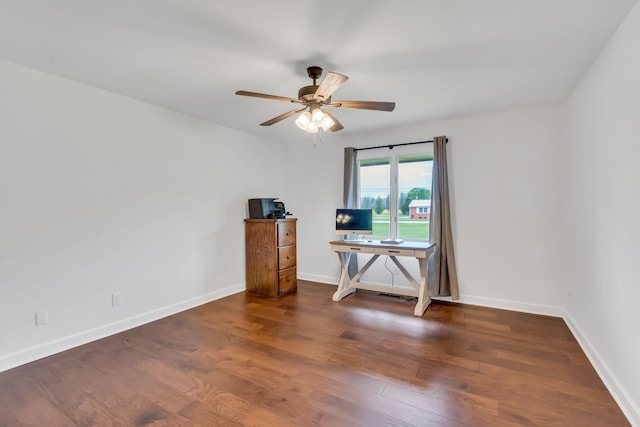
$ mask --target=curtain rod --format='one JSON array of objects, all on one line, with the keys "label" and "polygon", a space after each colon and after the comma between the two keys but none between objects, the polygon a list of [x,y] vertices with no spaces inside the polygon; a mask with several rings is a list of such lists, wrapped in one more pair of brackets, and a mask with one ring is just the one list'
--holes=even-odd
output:
[{"label": "curtain rod", "polygon": [[[393,144],[377,146],[360,148],[354,148],[354,151],[362,151],[366,150],[384,148],[393,149],[394,147],[401,146],[413,145],[420,144],[433,143],[433,140],[429,140],[427,141],[423,141],[411,142],[407,143]],[[448,143],[448,137],[444,142]]]}]

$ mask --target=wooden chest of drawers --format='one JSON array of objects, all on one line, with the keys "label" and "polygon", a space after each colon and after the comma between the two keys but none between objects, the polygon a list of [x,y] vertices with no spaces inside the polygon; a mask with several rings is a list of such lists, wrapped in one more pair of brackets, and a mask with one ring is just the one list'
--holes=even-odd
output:
[{"label": "wooden chest of drawers", "polygon": [[245,219],[246,283],[247,291],[269,296],[277,296],[297,290],[296,229],[296,219],[291,217],[286,219]]}]

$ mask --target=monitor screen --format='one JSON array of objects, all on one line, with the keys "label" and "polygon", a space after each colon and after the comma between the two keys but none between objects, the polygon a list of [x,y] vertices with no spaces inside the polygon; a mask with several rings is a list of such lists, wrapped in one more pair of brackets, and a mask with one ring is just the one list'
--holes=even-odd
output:
[{"label": "monitor screen", "polygon": [[355,234],[368,235],[372,234],[372,210],[368,209],[336,209],[336,234]]}]

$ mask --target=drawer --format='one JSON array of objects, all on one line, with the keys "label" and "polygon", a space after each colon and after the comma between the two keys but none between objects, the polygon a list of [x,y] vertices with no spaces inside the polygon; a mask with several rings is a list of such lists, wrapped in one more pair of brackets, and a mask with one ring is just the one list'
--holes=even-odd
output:
[{"label": "drawer", "polygon": [[395,256],[404,256],[415,257],[416,255],[415,251],[413,250],[404,249],[386,248],[375,248],[377,249],[373,252],[380,255]]},{"label": "drawer", "polygon": [[278,234],[278,246],[294,245],[296,242],[296,226],[295,222],[283,222],[277,224]]},{"label": "drawer", "polygon": [[418,257],[418,252],[411,249],[402,249],[398,248],[374,245],[355,245],[351,246],[339,244],[333,244],[330,246],[332,251],[339,252],[345,252],[369,254],[374,254],[392,256],[405,256]]},{"label": "drawer", "polygon": [[293,291],[297,289],[297,271],[295,267],[279,272],[279,295],[284,293]]},{"label": "drawer", "polygon": [[296,248],[295,244],[290,246],[278,247],[278,270],[284,270],[296,266]]}]

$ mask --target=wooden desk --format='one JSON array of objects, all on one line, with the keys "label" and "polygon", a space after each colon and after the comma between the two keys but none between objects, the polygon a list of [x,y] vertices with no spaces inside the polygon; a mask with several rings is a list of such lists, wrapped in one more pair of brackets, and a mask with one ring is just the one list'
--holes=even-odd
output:
[{"label": "wooden desk", "polygon": [[[431,302],[426,286],[428,258],[435,248],[435,243],[423,242],[404,242],[400,244],[385,244],[375,240],[340,240],[329,242],[332,251],[336,252],[341,262],[341,274],[338,289],[333,296],[333,301],[338,301],[359,289],[363,289],[386,293],[417,297],[418,301],[414,311],[415,316],[421,317]],[[385,255],[389,257],[411,284],[412,288],[403,288],[360,282],[361,277],[381,255]],[[360,253],[371,254],[374,256],[352,277],[349,276],[348,267],[352,255]],[[420,282],[416,281],[413,277],[397,259],[398,256],[413,257],[418,260],[420,273]]]}]

